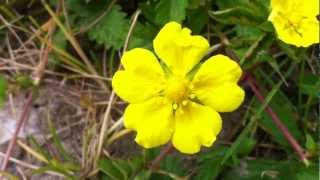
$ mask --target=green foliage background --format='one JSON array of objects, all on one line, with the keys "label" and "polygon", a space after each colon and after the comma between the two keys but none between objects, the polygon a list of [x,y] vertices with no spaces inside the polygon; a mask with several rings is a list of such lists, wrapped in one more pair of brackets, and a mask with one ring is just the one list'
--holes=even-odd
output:
[{"label": "green foliage background", "polygon": [[[298,48],[284,43],[277,39],[277,35],[271,23],[267,20],[270,10],[269,1],[265,0],[131,0],[127,1],[95,0],[69,0],[64,2],[68,16],[59,16],[59,18],[77,38],[81,39],[81,44],[94,62],[96,69],[101,70],[101,63],[95,54],[101,53],[101,49],[107,49],[109,55],[108,68],[114,71],[119,61],[117,54],[122,50],[133,16],[137,11],[141,11],[129,43],[129,49],[136,47],[152,48],[153,39],[161,27],[169,21],[176,21],[190,28],[194,33],[209,37],[211,46],[220,44],[219,52],[227,54],[240,63],[245,72],[250,72],[257,80],[261,90],[266,98],[266,104],[261,104],[255,97],[247,84],[243,83],[247,97],[244,110],[246,115],[238,120],[242,125],[231,140],[231,144],[219,144],[191,157],[175,153],[168,155],[161,163],[159,171],[151,171],[148,167],[148,163],[160,153],[161,148],[147,150],[133,157],[127,158],[100,159],[98,164],[99,174],[97,178],[104,179],[151,179],[155,180],[170,179],[193,179],[197,180],[228,179],[250,180],[263,179],[318,180],[319,134],[319,111],[318,111],[320,91],[319,61],[317,45],[306,48]],[[279,117],[309,156],[310,165],[307,166],[301,162],[279,129],[275,126],[270,117],[264,110],[265,105],[269,105]],[[54,44],[63,51],[70,51],[71,44],[59,28],[54,35]],[[0,75],[0,104],[4,101],[7,88],[7,81]],[[64,63],[55,50],[52,55],[50,63],[58,66]],[[57,170],[64,173],[63,164],[51,162],[46,170]],[[264,147],[264,143],[276,147],[268,152]],[[74,66],[86,71],[86,67],[82,64],[73,63]],[[49,1],[52,8],[57,5],[57,1]],[[66,168],[77,173],[77,168]],[[56,139],[57,146],[61,146]],[[65,150],[61,147],[63,155]]]}]

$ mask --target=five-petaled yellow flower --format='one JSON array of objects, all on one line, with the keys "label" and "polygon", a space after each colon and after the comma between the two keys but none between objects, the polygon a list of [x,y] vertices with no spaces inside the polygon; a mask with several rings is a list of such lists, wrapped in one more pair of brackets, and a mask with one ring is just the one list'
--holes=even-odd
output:
[{"label": "five-petaled yellow flower", "polygon": [[235,110],[242,102],[244,98],[244,91],[236,84],[242,73],[242,71],[238,64],[224,55],[217,55],[211,57],[203,63],[200,67],[196,66],[207,52],[209,48],[209,44],[207,40],[200,36],[191,35],[191,31],[187,28],[182,28],[181,25],[175,22],[169,22],[160,31],[153,42],[154,49],[160,60],[160,63],[154,54],[148,50],[140,48],[133,49],[125,53],[121,60],[124,70],[120,70],[116,72],[113,78],[112,83],[114,90],[121,98],[130,103],[124,113],[124,123],[125,127],[136,131],[137,135],[135,141],[142,146],[146,148],[151,148],[165,144],[171,140],[174,147],[184,153],[192,154],[198,152],[202,145],[208,147],[212,145],[221,129],[222,124],[220,115],[217,112],[229,112]]},{"label": "five-petaled yellow flower", "polygon": [[276,30],[279,39],[286,43],[291,44],[297,46],[307,47],[315,43],[319,43],[319,22],[316,17],[319,16],[319,0],[271,0],[271,6],[272,10],[269,16],[269,19],[273,24]]}]

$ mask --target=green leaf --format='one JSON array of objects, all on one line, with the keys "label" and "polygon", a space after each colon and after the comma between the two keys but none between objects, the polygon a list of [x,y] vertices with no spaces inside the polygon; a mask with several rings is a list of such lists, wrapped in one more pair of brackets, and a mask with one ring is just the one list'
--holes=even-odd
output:
[{"label": "green leaf", "polygon": [[160,24],[164,24],[170,21],[175,21],[179,23],[180,23],[185,19],[186,15],[186,9],[188,6],[188,0],[160,0],[155,9],[157,13],[155,17],[156,22],[157,22]]},{"label": "green leaf", "polygon": [[[297,140],[301,140],[302,135],[297,125],[297,120],[295,116],[293,115],[297,114],[297,113],[293,105],[287,97],[279,91],[278,91],[271,100],[269,105],[272,109],[278,116],[282,123],[287,127],[290,132]],[[265,112],[263,112],[261,116],[261,118],[259,122],[262,128],[267,132],[273,136],[274,140],[283,146],[289,149],[291,149],[287,141],[280,130],[279,130],[273,122],[270,116]]]},{"label": "green leaf", "polygon": [[220,10],[225,9],[227,9],[237,7],[244,7],[250,9],[254,12],[256,13],[256,17],[258,17],[261,19],[268,19],[266,18],[269,14],[269,0],[216,0],[216,4],[217,4]]},{"label": "green leaf", "polygon": [[136,47],[143,48],[152,49],[153,45],[152,42],[158,31],[158,30],[156,27],[146,23],[146,24],[137,23],[134,29],[131,39],[129,43],[129,48],[127,49],[138,48]]},{"label": "green leaf", "polygon": [[50,117],[47,118],[48,126],[48,127],[52,136],[54,145],[65,160],[67,160],[71,162],[73,161],[71,157],[66,151],[62,143],[60,138],[58,136],[55,128],[54,127]]},{"label": "green leaf", "polygon": [[263,19],[258,18],[255,14],[256,14],[250,7],[240,6],[236,6],[238,7],[234,7],[227,9],[215,11],[209,11],[209,13],[210,17],[219,22],[225,24],[234,24],[245,25],[256,26],[263,22]]},{"label": "green leaf", "polygon": [[235,27],[236,33],[238,37],[242,37],[248,40],[253,41],[254,41],[262,35],[264,33],[261,30],[255,27],[246,25],[236,25]]},{"label": "green leaf", "polygon": [[303,60],[304,59],[303,55],[304,56],[306,52],[306,49],[301,47],[296,47],[292,45],[287,44],[283,42],[280,40],[277,41],[279,46],[282,51],[288,55],[288,57],[289,57],[293,60],[299,62]]},{"label": "green leaf", "polygon": [[225,153],[227,149],[226,147],[216,147],[210,152],[203,154],[202,153],[199,157],[199,169],[195,178],[197,180],[211,180],[216,178],[219,174],[222,168],[221,163],[222,160],[225,155]]},{"label": "green leaf", "polygon": [[[185,176],[187,171],[185,167],[180,164],[183,164],[183,156],[174,154],[175,155],[170,155],[165,157],[161,162],[160,165],[160,169],[169,174],[163,175],[165,174],[153,173],[150,178],[150,179],[165,180],[172,180],[172,178],[167,175],[170,174],[178,177],[179,176]],[[160,153],[160,149],[153,149],[148,152],[151,159],[153,159]]]},{"label": "green leaf", "polygon": [[236,156],[244,157],[250,154],[254,148],[257,143],[257,141],[252,137],[244,137],[246,138],[242,139],[241,146],[238,148],[237,149],[235,153],[238,155]]},{"label": "green leaf", "polygon": [[310,153],[315,153],[317,150],[317,144],[313,138],[310,134],[306,134],[306,145],[305,145],[308,151],[312,152]]},{"label": "green leaf", "polygon": [[120,49],[123,45],[125,41],[126,36],[129,29],[129,20],[126,19],[126,15],[123,11],[122,13],[120,6],[116,5],[114,5],[110,11],[110,12],[105,15],[101,20],[90,29],[89,29],[88,33],[89,39],[96,41],[99,44],[103,44],[106,48],[112,47],[116,49]]},{"label": "green leaf", "polygon": [[17,74],[15,78],[16,82],[19,86],[20,87],[23,89],[27,89],[31,87],[33,87],[33,80],[27,75],[21,74]]},{"label": "green leaf", "polygon": [[143,171],[139,173],[134,177],[134,179],[132,180],[146,180],[150,179],[151,173],[151,171]]},{"label": "green leaf", "polygon": [[112,179],[116,180],[117,179],[125,179],[125,177],[121,171],[120,171],[118,167],[114,165],[113,161],[109,159],[101,159],[99,162],[99,167],[102,172],[107,175]]},{"label": "green leaf", "polygon": [[206,4],[206,0],[189,0],[188,3],[188,8],[191,9],[196,9],[200,7],[200,6],[204,6]]},{"label": "green leaf", "polygon": [[223,175],[221,179],[228,180],[232,180],[236,178],[238,180],[257,180],[255,179],[270,180],[276,179],[283,180],[318,180],[318,172],[317,174],[318,165],[311,165],[310,167],[306,167],[302,164],[298,162],[294,161],[278,161],[270,160],[258,159],[256,160],[245,160],[241,162],[240,167],[239,165],[228,171]]},{"label": "green leaf", "polygon": [[101,171],[105,174],[104,179],[110,179],[114,180],[121,179],[133,179],[137,177],[138,180],[140,178],[136,176],[141,176],[143,175],[138,175],[141,171],[143,167],[143,162],[142,157],[138,156],[131,159],[117,159],[113,160],[109,159],[101,159],[99,162],[99,167]]},{"label": "green leaf", "polygon": [[208,20],[208,15],[207,11],[205,7],[202,6],[196,9],[193,9],[188,11],[187,14],[186,26],[190,28],[192,30],[193,34],[199,34],[204,27]]},{"label": "green leaf", "polygon": [[257,27],[260,29],[266,32],[274,32],[275,31],[273,26],[271,22],[270,21],[266,21],[262,23]]},{"label": "green leaf", "polygon": [[[69,0],[65,2],[66,6],[66,7],[74,18],[75,18],[83,23],[85,21],[87,22],[96,18],[102,13],[106,6],[108,6],[109,2],[109,0],[103,1],[96,1],[87,3],[83,0]],[[82,24],[80,25],[84,25],[86,24]]]},{"label": "green leaf", "polygon": [[6,94],[7,96],[6,92],[8,87],[7,81],[1,74],[0,76],[0,106],[4,103],[6,99]]},{"label": "green leaf", "polygon": [[304,74],[298,86],[300,88],[301,92],[307,95],[316,97],[319,96],[320,96],[320,77],[316,75],[312,74]]},{"label": "green leaf", "polygon": [[142,7],[142,12],[145,16],[148,19],[155,24],[159,26],[162,26],[167,23],[171,21],[175,21],[179,23],[183,23],[182,22],[186,17],[186,12],[188,5],[188,0],[160,0],[156,2],[150,2],[142,4],[141,9]]},{"label": "green leaf", "polygon": [[56,173],[62,174],[66,176],[65,178],[68,180],[76,180],[77,178],[69,174],[69,172],[62,166],[60,166],[64,164],[50,164],[45,166],[44,166],[34,170],[33,171],[32,173],[35,174],[42,174],[49,171],[54,172],[58,172]]}]

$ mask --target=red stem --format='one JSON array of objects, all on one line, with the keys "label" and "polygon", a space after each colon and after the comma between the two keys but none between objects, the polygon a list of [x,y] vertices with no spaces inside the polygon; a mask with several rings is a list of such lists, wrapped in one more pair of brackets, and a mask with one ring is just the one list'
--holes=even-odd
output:
[{"label": "red stem", "polygon": [[[14,148],[16,143],[16,140],[19,134],[20,130],[22,127],[27,121],[29,117],[32,100],[33,95],[32,91],[29,91],[27,100],[25,104],[22,112],[20,117],[16,128],[12,138],[6,151],[6,153],[1,165],[1,171],[5,171],[6,168],[9,161],[10,155]],[[1,179],[2,179],[1,175],[0,178]]]},{"label": "red stem", "polygon": [[151,164],[151,168],[149,169],[153,170],[157,170],[159,167],[160,163],[166,156],[172,152],[173,152],[174,149],[171,143],[169,143],[166,147],[162,149],[161,153],[153,160]]},{"label": "red stem", "polygon": [[[308,164],[308,161],[303,149],[301,147],[298,143],[297,141],[292,135],[288,129],[282,122],[277,115],[272,109],[269,105],[265,109],[265,110],[269,115],[276,126],[283,134],[286,139],[298,155],[301,161],[302,161],[306,164]],[[248,73],[246,77],[248,81],[248,83],[249,85],[252,90],[257,98],[262,103],[264,102],[265,98],[260,91],[254,78],[249,74]]]}]

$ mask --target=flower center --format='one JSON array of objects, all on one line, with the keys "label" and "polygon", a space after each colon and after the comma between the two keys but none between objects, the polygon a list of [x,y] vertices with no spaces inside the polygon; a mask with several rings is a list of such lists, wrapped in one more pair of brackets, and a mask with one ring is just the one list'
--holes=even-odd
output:
[{"label": "flower center", "polygon": [[190,84],[189,81],[184,78],[180,77],[171,77],[167,82],[165,90],[165,96],[167,97],[175,103],[178,104],[182,103],[182,101],[187,99],[190,91],[189,84]]}]

